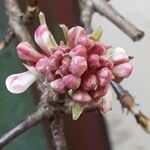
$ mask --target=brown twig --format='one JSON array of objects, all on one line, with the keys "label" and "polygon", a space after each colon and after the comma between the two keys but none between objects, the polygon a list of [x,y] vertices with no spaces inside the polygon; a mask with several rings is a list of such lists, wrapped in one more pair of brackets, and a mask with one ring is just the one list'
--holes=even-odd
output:
[{"label": "brown twig", "polygon": [[5,35],[4,39],[0,41],[0,51],[1,51],[11,43],[15,36],[15,35],[14,31],[10,28],[9,28]]},{"label": "brown twig", "polygon": [[87,0],[79,0],[80,11],[81,15],[80,13],[80,18],[82,23],[86,29],[86,32],[89,34],[92,32],[91,25],[92,16],[94,11],[93,5],[91,1]]},{"label": "brown twig", "polygon": [[122,86],[112,81],[111,84],[113,88],[117,95],[117,98],[120,102],[123,108],[127,108],[127,110],[131,112],[134,116],[137,121],[146,132],[150,133],[150,119],[145,116],[140,110],[137,105],[134,101],[134,98],[133,97],[128,91],[124,90]]},{"label": "brown twig", "polygon": [[139,40],[144,36],[144,32],[140,30],[136,27],[129,21],[120,14],[117,10],[113,8],[111,4],[110,4],[105,0],[91,0],[94,6],[94,7],[98,13],[99,12],[102,16],[104,16],[110,20],[112,22],[119,28],[129,37],[134,41],[138,41]]},{"label": "brown twig", "polygon": [[36,112],[29,116],[23,121],[15,127],[0,138],[0,149],[1,149],[5,146],[16,137],[18,136],[27,130],[36,125],[42,120],[48,116],[50,118],[52,115],[52,111],[50,114],[49,110],[44,108],[45,107],[40,107]]},{"label": "brown twig", "polygon": [[57,118],[55,118],[50,125],[52,133],[53,141],[53,148],[56,150],[67,150],[67,146],[65,137],[64,132],[63,123],[63,119],[59,117]]}]

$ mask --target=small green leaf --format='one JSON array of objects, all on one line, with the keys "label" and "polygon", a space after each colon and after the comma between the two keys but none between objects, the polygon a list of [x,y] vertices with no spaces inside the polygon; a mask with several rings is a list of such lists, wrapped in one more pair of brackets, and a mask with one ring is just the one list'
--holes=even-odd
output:
[{"label": "small green leaf", "polygon": [[101,28],[97,28],[97,30],[96,28],[90,36],[89,36],[92,40],[97,41],[99,41],[102,35],[103,29]]},{"label": "small green leaf", "polygon": [[82,113],[84,109],[84,106],[78,103],[74,103],[73,107],[72,108],[72,116],[73,120],[77,120],[80,116]]}]

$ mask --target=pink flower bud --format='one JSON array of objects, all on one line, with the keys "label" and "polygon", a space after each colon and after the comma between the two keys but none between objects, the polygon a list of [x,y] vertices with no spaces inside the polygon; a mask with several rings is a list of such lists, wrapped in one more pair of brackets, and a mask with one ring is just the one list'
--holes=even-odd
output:
[{"label": "pink flower bud", "polygon": [[132,64],[131,66],[128,62],[124,62],[126,63],[123,63],[114,67],[112,71],[114,75],[122,78],[128,78],[130,75],[133,69]]},{"label": "pink flower bud", "polygon": [[54,91],[61,93],[65,93],[66,91],[66,89],[62,78],[58,78],[60,79],[57,79],[51,82],[50,85]]},{"label": "pink flower bud", "polygon": [[81,82],[81,78],[75,76],[71,74],[69,74],[65,76],[64,75],[63,80],[64,84],[67,89],[71,89],[75,90],[79,88]]},{"label": "pink flower bud", "polygon": [[87,55],[87,50],[84,46],[80,45],[78,45],[72,49],[69,54],[71,57],[78,56],[86,57]]},{"label": "pink flower bud", "polygon": [[98,86],[98,81],[96,75],[92,74],[93,75],[89,75],[85,76],[85,79],[83,79],[82,87],[83,89],[88,91],[91,90],[96,90]]},{"label": "pink flower bud", "polygon": [[8,90],[9,91],[12,93],[17,94],[24,93],[22,92],[26,91],[26,89],[30,87],[30,85],[34,83],[36,81],[37,77],[37,75],[30,73],[32,72],[27,71],[22,73],[16,74],[11,75],[7,78],[5,83]]},{"label": "pink flower bud", "polygon": [[46,72],[49,68],[48,64],[49,66],[49,59],[50,58],[47,57],[39,59],[37,63],[36,64],[36,70],[40,72],[41,73],[46,73]]},{"label": "pink flower bud", "polygon": [[98,100],[106,94],[108,89],[108,86],[104,86],[106,87],[99,87],[96,91],[92,91],[91,93],[94,101],[97,101]]},{"label": "pink flower bud", "polygon": [[49,56],[51,55],[52,51],[53,48],[57,48],[57,45],[52,34],[51,33],[48,29],[46,25],[42,24],[44,25],[41,25],[36,29],[34,37],[35,37],[35,40],[36,42],[39,46],[44,52],[46,54]]},{"label": "pink flower bud", "polygon": [[113,95],[112,97],[112,92],[110,88],[108,88],[108,90],[105,96],[104,96],[100,105],[100,110],[104,113],[105,113],[111,110],[112,108],[112,99]]},{"label": "pink flower bud", "polygon": [[86,32],[84,28],[80,26],[78,26],[71,28],[68,32],[68,45],[72,48],[76,46],[77,44],[78,38],[83,35],[86,35]]},{"label": "pink flower bud", "polygon": [[63,51],[58,50],[54,52],[49,59],[49,66],[52,71],[56,71],[59,67],[61,64],[61,62],[63,58]]},{"label": "pink flower bud", "polygon": [[63,58],[62,63],[59,69],[61,73],[61,74],[65,75],[69,73],[69,67],[71,62],[71,58],[67,56]]},{"label": "pink flower bud", "polygon": [[88,60],[88,64],[91,69],[96,69],[100,67],[99,56],[97,54],[93,54],[89,56]]},{"label": "pink flower bud", "polygon": [[110,52],[113,52],[110,54],[110,58],[114,63],[116,65],[126,62],[130,61],[129,60],[129,57],[128,56],[123,48],[118,47]]},{"label": "pink flower bud", "polygon": [[98,79],[99,83],[100,86],[103,87],[108,86],[108,85],[110,82],[112,78],[112,74],[110,70],[111,69],[109,69],[105,67],[106,68],[102,68],[97,74]]},{"label": "pink flower bud", "polygon": [[80,91],[75,92],[72,98],[73,100],[81,103],[87,103],[91,102],[91,99],[92,101],[90,94],[89,96],[88,92],[79,90]]},{"label": "pink flower bud", "polygon": [[108,67],[111,71],[113,67],[113,63],[110,59],[103,55],[101,55],[99,60],[101,68],[107,67],[107,69]]},{"label": "pink flower bud", "polygon": [[87,69],[87,62],[85,58],[80,56],[77,56],[73,57],[69,68],[70,72],[74,75],[80,77]]},{"label": "pink flower bud", "polygon": [[27,61],[34,62],[34,63],[38,61],[39,59],[43,57],[40,53],[35,50],[28,42],[21,42],[17,47],[17,51],[19,58]]},{"label": "pink flower bud", "polygon": [[87,50],[90,50],[94,45],[94,41],[85,35],[81,36],[78,38],[78,44],[80,44],[87,48]]},{"label": "pink flower bud", "polygon": [[91,50],[88,52],[91,54],[95,54],[99,55],[99,56],[103,54],[106,49],[105,45],[100,43],[95,43]]}]

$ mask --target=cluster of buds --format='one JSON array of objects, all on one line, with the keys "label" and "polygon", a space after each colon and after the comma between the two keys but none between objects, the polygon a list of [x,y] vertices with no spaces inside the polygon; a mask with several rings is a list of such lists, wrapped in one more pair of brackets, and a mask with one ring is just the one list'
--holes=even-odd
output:
[{"label": "cluster of buds", "polygon": [[17,47],[17,51],[19,58],[25,61],[28,66],[28,71],[19,74],[15,74],[10,76],[6,79],[6,84],[7,88],[10,92],[18,94],[23,92],[33,83],[40,77],[44,78],[46,82],[50,84],[51,88],[58,93],[63,94],[68,92],[74,101],[81,104],[89,104],[100,100],[104,98],[101,107],[104,112],[110,109],[111,107],[110,103],[105,99],[111,80],[119,81],[119,82],[125,78],[129,77],[132,71],[132,67],[129,63],[129,58],[124,49],[118,47],[113,49],[99,42],[101,31],[99,30],[94,31],[91,35],[87,35],[85,29],[80,26],[76,26],[68,30],[64,24],[60,26],[64,33],[66,40],[66,45],[62,40],[58,46],[53,36],[49,30],[45,22],[44,17],[42,13],[40,13],[40,19],[41,25],[36,29],[35,34],[35,40],[38,45],[42,50],[42,53],[40,53],[33,48],[29,43],[25,42],[20,43]]}]

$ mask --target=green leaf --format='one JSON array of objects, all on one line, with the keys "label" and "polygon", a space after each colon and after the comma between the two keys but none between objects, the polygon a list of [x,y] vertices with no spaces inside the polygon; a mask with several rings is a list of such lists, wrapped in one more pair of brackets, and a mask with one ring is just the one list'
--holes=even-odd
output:
[{"label": "green leaf", "polygon": [[97,28],[97,30],[96,28],[90,36],[89,36],[92,40],[97,41],[99,41],[102,35],[103,29],[101,28]]},{"label": "green leaf", "polygon": [[74,103],[73,107],[72,108],[72,116],[73,120],[77,120],[80,116],[82,113],[84,109],[84,106],[78,103]]}]

